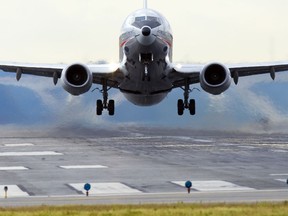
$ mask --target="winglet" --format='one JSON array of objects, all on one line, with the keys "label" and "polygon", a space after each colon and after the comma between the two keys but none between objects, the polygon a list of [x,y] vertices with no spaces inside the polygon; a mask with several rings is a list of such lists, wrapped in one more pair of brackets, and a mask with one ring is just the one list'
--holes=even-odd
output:
[{"label": "winglet", "polygon": [[147,0],[144,0],[143,6],[145,10],[146,9],[148,8]]}]

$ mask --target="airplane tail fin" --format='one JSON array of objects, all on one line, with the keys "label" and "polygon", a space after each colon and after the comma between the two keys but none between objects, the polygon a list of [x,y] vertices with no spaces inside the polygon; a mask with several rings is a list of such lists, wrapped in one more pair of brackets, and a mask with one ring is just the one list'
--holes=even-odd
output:
[{"label": "airplane tail fin", "polygon": [[144,0],[143,3],[144,10],[145,9],[149,8],[148,7],[148,5],[147,0]]}]

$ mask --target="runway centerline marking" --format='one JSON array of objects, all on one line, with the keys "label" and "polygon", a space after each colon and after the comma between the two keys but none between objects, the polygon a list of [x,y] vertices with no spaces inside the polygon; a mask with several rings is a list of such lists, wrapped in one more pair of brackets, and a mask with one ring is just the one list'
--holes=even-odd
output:
[{"label": "runway centerline marking", "polygon": [[28,168],[21,166],[13,166],[9,167],[0,167],[0,171],[6,171],[21,170],[28,170]]},{"label": "runway centerline marking", "polygon": [[34,144],[30,143],[22,143],[18,144],[4,144],[5,147],[23,147],[30,146],[34,146]]},{"label": "runway centerline marking", "polygon": [[[8,198],[15,197],[29,197],[29,194],[28,193],[21,190],[17,185],[0,185],[0,190],[3,190],[5,186],[9,187],[8,188],[7,195]],[[2,198],[1,196],[0,198]]]},{"label": "runway centerline marking", "polygon": [[[91,189],[89,192],[90,195],[109,195],[122,194],[120,195],[129,194],[137,194],[144,193],[136,189],[134,189],[124,184],[116,182],[111,182],[113,183],[90,183],[91,187]],[[68,184],[72,187],[78,191],[81,191],[84,195],[86,192],[84,189],[84,187],[85,183],[77,183],[75,184]]]},{"label": "runway centerline marking", "polygon": [[59,166],[60,168],[67,169],[103,169],[108,168],[107,166],[99,165],[73,165],[69,166]]},{"label": "runway centerline marking", "polygon": [[52,151],[43,151],[39,152],[2,152],[0,153],[0,157],[15,156],[53,156],[62,155],[64,154]]},{"label": "runway centerline marking", "polygon": [[[234,184],[230,182],[218,180],[210,180],[208,181],[192,181],[192,189],[194,189],[198,191],[208,192],[211,191],[249,191],[256,190],[256,189],[248,187],[241,186]],[[185,181],[172,181],[172,183],[185,187]]]}]

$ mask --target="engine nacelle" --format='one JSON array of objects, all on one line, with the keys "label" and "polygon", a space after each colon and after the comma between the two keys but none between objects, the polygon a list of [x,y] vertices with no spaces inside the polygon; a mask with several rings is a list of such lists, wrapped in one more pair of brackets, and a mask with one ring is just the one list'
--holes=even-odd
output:
[{"label": "engine nacelle", "polygon": [[231,77],[229,69],[225,66],[221,64],[217,63],[213,63],[206,65],[201,72],[200,77],[200,84],[203,89],[207,92],[214,95],[218,95],[222,93],[227,90],[230,86],[231,82]]},{"label": "engine nacelle", "polygon": [[78,64],[72,64],[67,67],[63,70],[61,75],[62,85],[65,90],[71,94],[77,96],[86,93],[91,88],[93,79],[92,74],[87,66],[80,64],[76,63]]}]

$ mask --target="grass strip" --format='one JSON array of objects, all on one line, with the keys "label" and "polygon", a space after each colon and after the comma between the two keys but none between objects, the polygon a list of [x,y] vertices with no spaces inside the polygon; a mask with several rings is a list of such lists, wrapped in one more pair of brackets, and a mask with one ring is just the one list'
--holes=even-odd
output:
[{"label": "grass strip", "polygon": [[84,206],[68,206],[56,207],[52,206],[30,207],[8,208],[0,208],[0,216],[51,216],[49,215],[58,216],[128,216],[183,216],[187,215],[196,216],[236,216],[288,216],[288,201],[280,203],[265,203],[243,204],[185,204],[181,203],[175,204],[170,204],[130,205],[106,205]]}]

